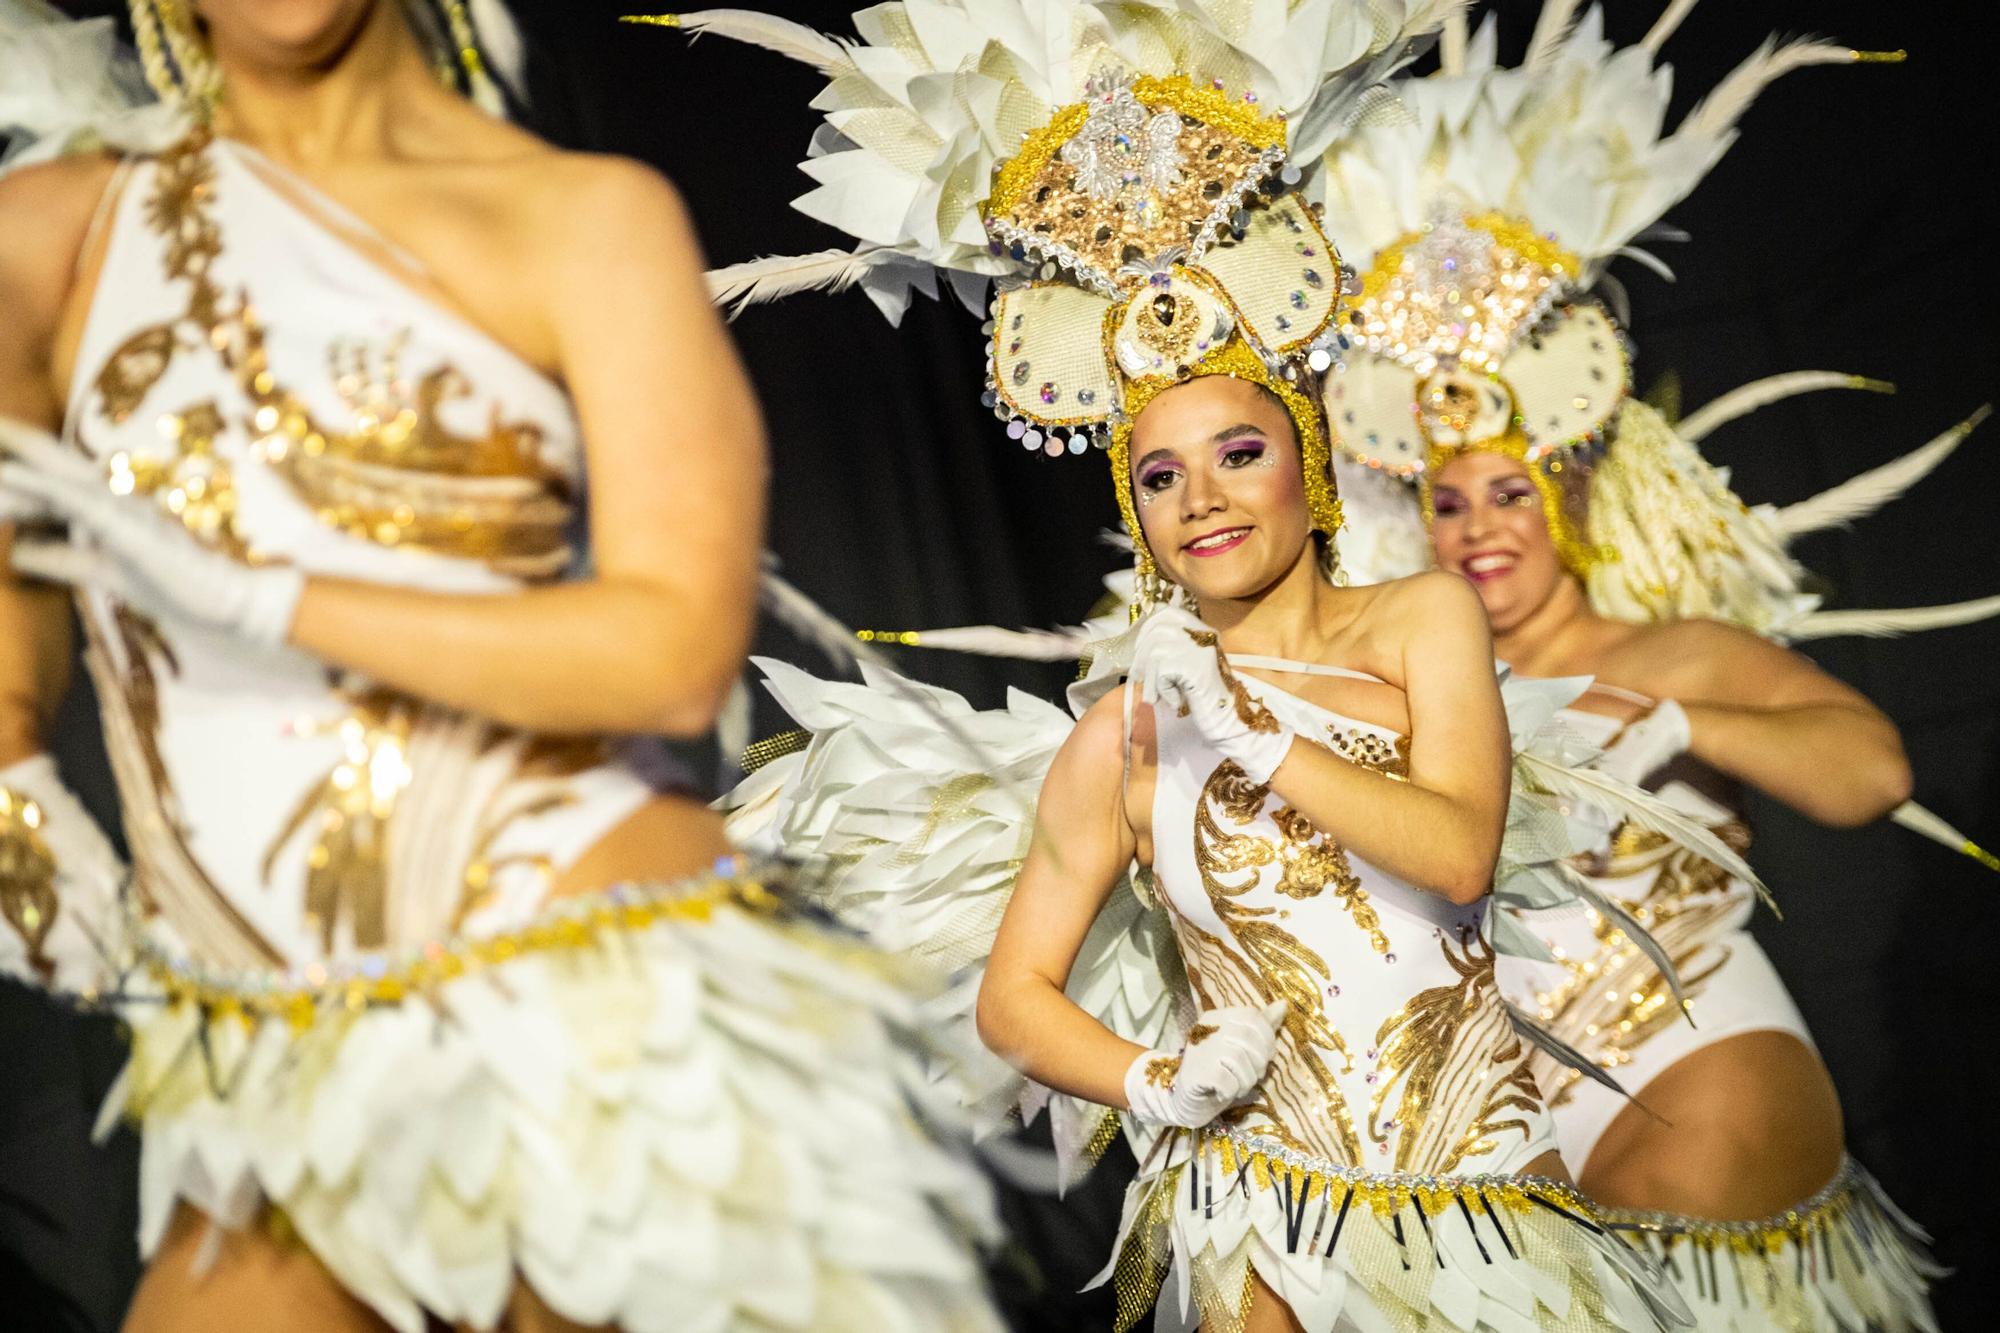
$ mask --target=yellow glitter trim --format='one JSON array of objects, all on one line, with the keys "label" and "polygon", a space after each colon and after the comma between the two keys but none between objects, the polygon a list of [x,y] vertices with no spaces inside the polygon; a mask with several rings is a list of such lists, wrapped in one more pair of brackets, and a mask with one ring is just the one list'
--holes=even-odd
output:
[{"label": "yellow glitter trim", "polygon": [[[1132,536],[1139,575],[1157,575],[1157,565],[1139,524],[1130,473],[1130,439],[1139,416],[1158,394],[1198,378],[1223,375],[1255,383],[1274,394],[1285,407],[1298,437],[1311,527],[1331,540],[1342,525],[1342,509],[1332,477],[1325,426],[1318,402],[1281,376],[1273,374],[1259,355],[1240,337],[1232,335],[1225,343],[1199,360],[1185,378],[1161,377],[1125,381],[1123,419],[1112,426],[1110,456],[1116,494],[1122,518]],[[1123,307],[1115,307],[1107,313],[1107,339],[1111,333]]]},{"label": "yellow glitter trim", "polygon": [[[1134,99],[1153,110],[1168,108],[1190,119],[1218,128],[1262,150],[1286,145],[1286,124],[1214,89],[1198,87],[1184,74],[1164,77],[1141,76],[1132,81]],[[1088,100],[1062,107],[1047,124],[1027,136],[1020,151],[1002,167],[982,211],[983,217],[1011,211],[1023,190],[1078,132],[1088,117],[1094,102]]]},{"label": "yellow glitter trim", "polygon": [[1872,51],[1854,50],[1849,53],[1856,63],[1882,63],[1891,64],[1902,63],[1907,60],[1907,51],[1900,49],[1885,51]]},{"label": "yellow glitter trim", "polygon": [[658,26],[677,29],[681,27],[681,15],[673,13],[664,13],[655,15],[623,15],[619,21],[625,23]]},{"label": "yellow glitter trim", "polygon": [[518,930],[488,937],[435,943],[425,948],[421,957],[372,976],[355,976],[323,984],[257,989],[205,981],[180,970],[158,957],[147,958],[147,968],[169,1006],[196,1005],[211,1019],[234,1018],[248,1025],[281,1018],[297,1033],[311,1028],[324,1014],[359,1011],[371,1005],[394,1004],[459,978],[533,954],[593,947],[612,935],[643,930],[666,921],[705,922],[722,906],[760,913],[775,912],[781,900],[758,879],[721,877],[691,889],[620,902],[609,892],[596,895],[581,910],[564,903],[558,914]]},{"label": "yellow glitter trim", "polygon": [[1960,849],[1963,853],[1993,871],[2000,872],[2000,858],[1991,853],[1969,839],[1963,842]]}]

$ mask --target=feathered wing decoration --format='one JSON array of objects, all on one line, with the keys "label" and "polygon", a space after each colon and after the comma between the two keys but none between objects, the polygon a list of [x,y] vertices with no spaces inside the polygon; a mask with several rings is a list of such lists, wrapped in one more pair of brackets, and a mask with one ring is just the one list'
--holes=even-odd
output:
[{"label": "feathered wing decoration", "polygon": [[1787,542],[1803,534],[1846,523],[1869,514],[1898,497],[1942,463],[1990,414],[1991,406],[1982,406],[1972,415],[1916,450],[1861,474],[1815,496],[1777,510],[1773,520],[1781,538]]},{"label": "feathered wing decoration", "polygon": [[[863,685],[825,682],[778,662],[759,660],[768,688],[811,739],[804,750],[766,764],[725,799],[733,840],[800,860],[819,875],[823,906],[888,950],[913,955],[957,976],[933,1017],[960,1062],[937,1073],[951,1082],[984,1133],[1049,1109],[1064,1184],[1078,1178],[1102,1144],[1106,1109],[1036,1087],[977,1044],[972,1019],[980,977],[1031,837],[1041,782],[1073,723],[1060,709],[1014,692],[1003,710],[975,711],[958,696],[865,668]],[[1067,987],[1070,998],[1122,1036],[1152,1047],[1171,1040],[1185,983],[1164,918],[1129,887],[1116,890],[1086,940]]]}]

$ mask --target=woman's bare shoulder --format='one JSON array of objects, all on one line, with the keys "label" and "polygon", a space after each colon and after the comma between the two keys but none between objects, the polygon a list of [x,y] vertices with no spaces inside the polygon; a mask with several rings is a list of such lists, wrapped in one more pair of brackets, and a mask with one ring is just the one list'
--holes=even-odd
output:
[{"label": "woman's bare shoulder", "polygon": [[73,282],[76,266],[98,206],[117,171],[117,159],[105,154],[82,154],[22,168],[0,178],[0,235],[7,239],[0,247],[0,285],[13,333],[20,333],[19,317],[25,313],[32,323],[39,314],[52,329]]}]

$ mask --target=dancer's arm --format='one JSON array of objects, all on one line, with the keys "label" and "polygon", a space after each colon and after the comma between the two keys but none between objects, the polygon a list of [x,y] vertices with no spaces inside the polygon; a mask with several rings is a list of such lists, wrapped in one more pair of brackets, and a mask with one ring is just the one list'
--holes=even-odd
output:
[{"label": "dancer's arm", "polygon": [[754,619],[764,519],[765,442],[754,394],[706,293],[698,242],[681,200],[659,176],[630,164],[565,158],[550,192],[563,202],[549,213],[545,255],[522,257],[545,296],[567,383],[576,399],[588,452],[594,573],[589,580],[498,596],[441,595],[357,582],[309,579],[290,633],[297,647],[408,692],[536,730],[702,733],[711,724],[741,666]]},{"label": "dancer's arm", "polygon": [[1691,753],[1706,764],[1768,794],[1817,822],[1838,827],[1860,826],[1882,816],[1910,797],[1913,776],[1895,725],[1865,697],[1799,655],[1748,632],[1713,621],[1690,621],[1662,627],[1645,646],[1668,665],[1668,688],[1648,692],[1677,698],[1688,718]]},{"label": "dancer's arm", "polygon": [[[52,364],[53,352],[92,213],[114,170],[106,159],[72,158],[22,170],[0,181],[0,306],[9,327],[0,341],[0,414],[53,431],[59,424],[60,390]],[[65,591],[18,580],[5,556],[14,533],[0,521],[0,769],[40,752],[49,724],[69,685],[71,651],[68,600]]]},{"label": "dancer's arm", "polygon": [[1360,857],[1409,882],[1460,903],[1475,901],[1489,890],[1508,803],[1510,750],[1485,613],[1470,585],[1451,575],[1426,573],[1389,586],[1370,613],[1400,637],[1411,734],[1408,781],[1400,781],[1340,757],[1312,737],[1299,737],[1273,774],[1270,787],[1317,826]]},{"label": "dancer's arm", "polygon": [[[1044,1086],[1108,1106],[1125,1108],[1124,1075],[1147,1049],[1117,1036],[1065,996],[1069,976],[1090,927],[1133,859],[1136,840],[1124,807],[1123,691],[1116,691],[1089,708],[1058,753],[1041,790],[1033,840],[994,943],[977,1002],[977,1025],[982,1041],[1004,1059]],[[1146,744],[1150,727],[1135,726],[1134,749]]]}]

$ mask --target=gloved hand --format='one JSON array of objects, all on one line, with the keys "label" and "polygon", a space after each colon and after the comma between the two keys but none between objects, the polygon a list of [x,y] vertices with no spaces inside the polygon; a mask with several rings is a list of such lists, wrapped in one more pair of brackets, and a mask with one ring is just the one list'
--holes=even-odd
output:
[{"label": "gloved hand", "polygon": [[1225,659],[1216,632],[1188,612],[1176,607],[1165,607],[1150,613],[1140,626],[1134,651],[1132,674],[1145,701],[1166,706],[1194,722],[1210,745],[1238,765],[1252,783],[1266,786],[1295,741],[1295,734],[1245,688]]},{"label": "gloved hand", "polygon": [[0,917],[0,969],[69,991],[100,986],[115,964],[108,954],[120,928],[119,900],[126,869],[98,825],[63,782],[50,756],[36,755],[0,770],[0,881],[8,908]]},{"label": "gloved hand", "polygon": [[1656,704],[1647,714],[1627,725],[1595,767],[1601,772],[1635,786],[1689,748],[1691,740],[1690,722],[1678,701],[1666,700]]},{"label": "gloved hand", "polygon": [[1202,1010],[1179,1051],[1150,1050],[1134,1061],[1123,1082],[1129,1109],[1139,1118],[1153,1123],[1199,1129],[1254,1089],[1261,1081],[1272,1058],[1287,1009],[1284,1000],[1261,1006],[1236,1006]]},{"label": "gloved hand", "polygon": [[185,620],[236,634],[262,646],[281,646],[288,634],[304,584],[304,573],[289,567],[256,568],[207,547],[147,497],[112,493],[93,461],[64,448],[53,436],[22,423],[0,418],[0,512],[28,511],[33,517],[68,523],[69,541],[16,538],[11,563],[22,576],[102,590],[152,616]]}]

